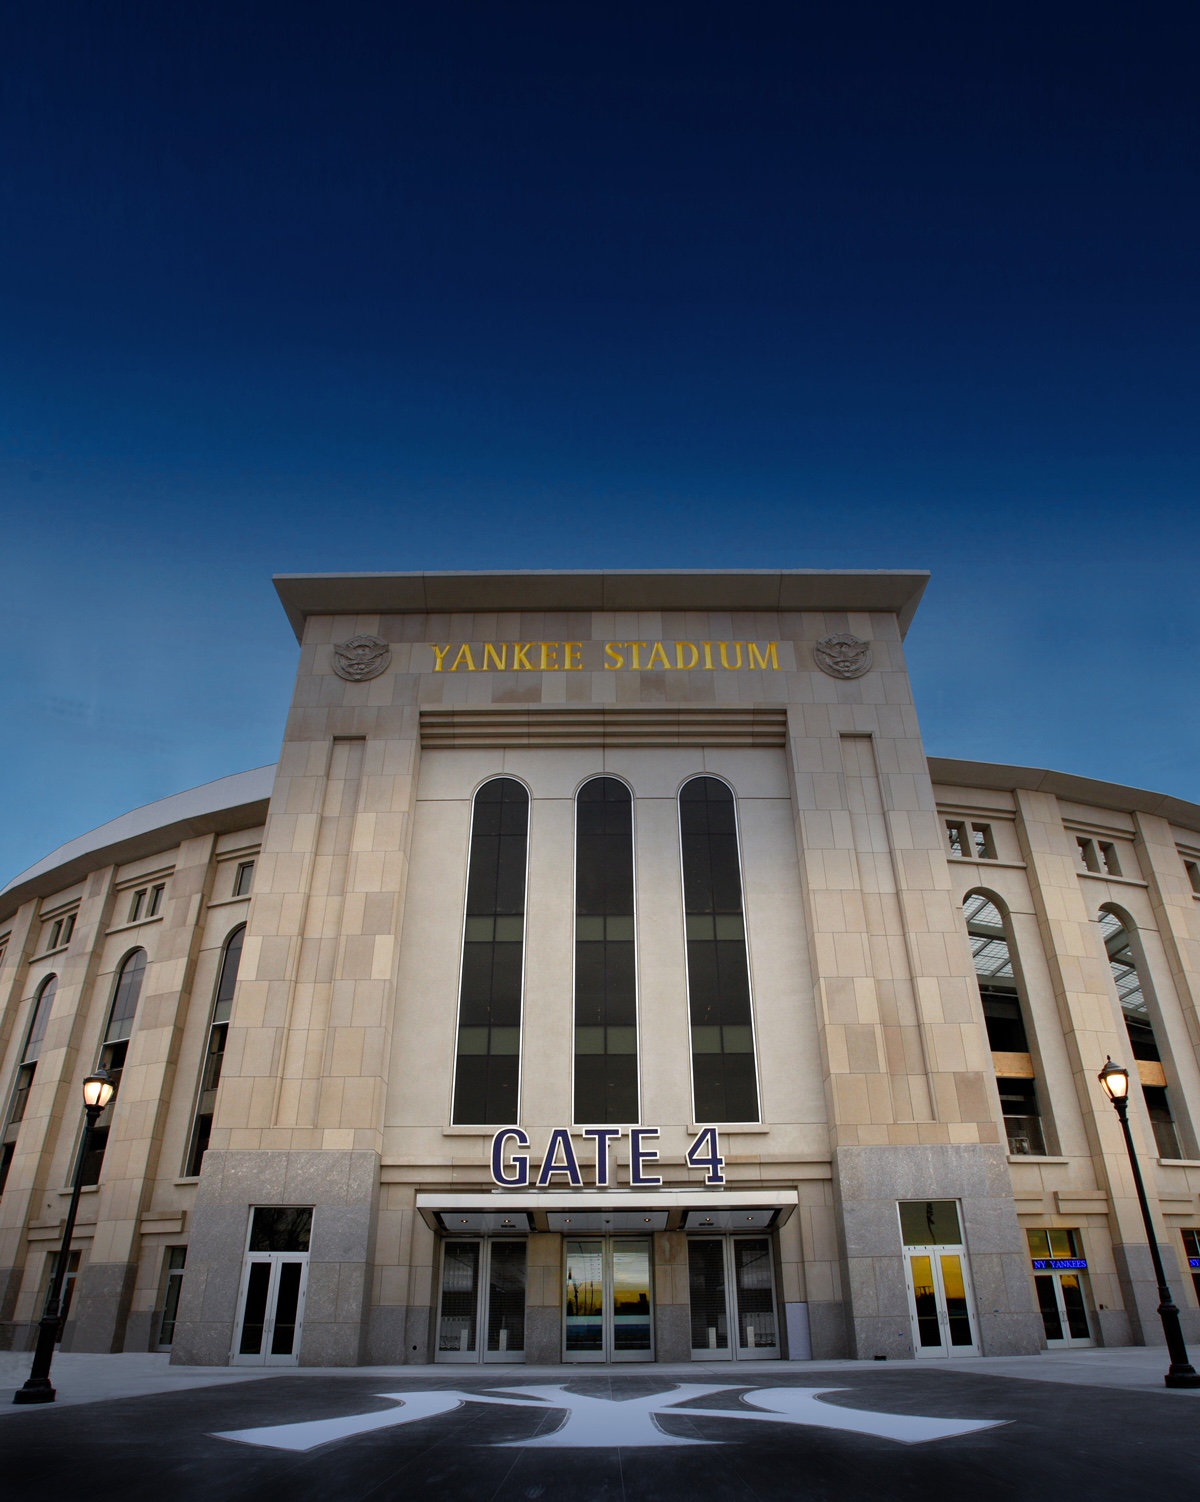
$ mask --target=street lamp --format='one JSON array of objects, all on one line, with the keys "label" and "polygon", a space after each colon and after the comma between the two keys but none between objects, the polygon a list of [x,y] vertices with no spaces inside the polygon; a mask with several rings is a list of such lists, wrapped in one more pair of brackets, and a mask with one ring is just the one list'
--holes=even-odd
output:
[{"label": "street lamp", "polygon": [[72,1186],[72,1193],[56,1269],[42,1317],[31,1372],[23,1387],[14,1394],[13,1401],[21,1405],[55,1402],[56,1392],[48,1377],[61,1322],[60,1307],[81,1191],[83,1171],[92,1135],[98,1118],[113,1097],[115,1084],[108,1072],[101,1067],[83,1082],[85,1121]]},{"label": "street lamp", "polygon": [[1159,1299],[1158,1313],[1161,1321],[1170,1358],[1170,1367],[1164,1378],[1165,1385],[1171,1388],[1200,1388],[1200,1376],[1190,1363],[1180,1323],[1178,1307],[1174,1304],[1166,1279],[1155,1230],[1128,1120],[1129,1072],[1109,1057],[1098,1078],[1119,1116],[1127,1149],[1157,1282]]}]

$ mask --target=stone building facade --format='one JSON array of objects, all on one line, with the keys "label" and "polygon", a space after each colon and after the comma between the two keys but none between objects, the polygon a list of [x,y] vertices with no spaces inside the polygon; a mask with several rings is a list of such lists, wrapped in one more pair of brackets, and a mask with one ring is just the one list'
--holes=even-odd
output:
[{"label": "stone building facade", "polygon": [[902,643],[926,580],[919,573],[674,573],[292,576],[276,581],[302,650],[280,763],[150,805],[58,850],[0,892],[0,1176],[0,1340],[28,1347],[54,1264],[80,1138],[80,1080],[102,1063],[120,1083],[85,1165],[64,1349],[164,1350],[187,1363],[601,1362],[1023,1353],[1061,1345],[1159,1342],[1151,1268],[1117,1122],[1095,1079],[1109,1054],[1136,1074],[1132,1115],[1186,1327],[1200,1331],[1200,807],[1152,793],[1035,769],[925,758]]}]

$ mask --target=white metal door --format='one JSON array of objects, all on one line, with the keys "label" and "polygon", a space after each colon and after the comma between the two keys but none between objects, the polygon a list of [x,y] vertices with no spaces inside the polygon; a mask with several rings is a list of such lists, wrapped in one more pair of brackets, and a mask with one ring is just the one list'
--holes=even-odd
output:
[{"label": "white metal door", "polygon": [[308,1268],[308,1254],[282,1253],[249,1253],[246,1259],[239,1301],[240,1316],[234,1346],[233,1364],[274,1365],[293,1365],[298,1363]]},{"label": "white metal door", "polygon": [[965,1248],[939,1244],[923,1247],[905,1247],[905,1266],[915,1351],[919,1357],[971,1356],[980,1354]]},{"label": "white metal door", "polygon": [[563,1360],[569,1362],[637,1362],[654,1360],[650,1241],[638,1238],[614,1237],[607,1238],[565,1239],[565,1264]]},{"label": "white metal door", "polygon": [[692,1355],[695,1360],[774,1359],[780,1356],[771,1241],[767,1236],[688,1237]]},{"label": "white metal door", "polygon": [[436,1359],[440,1362],[523,1362],[526,1291],[526,1244],[525,1240],[488,1238],[480,1240],[446,1240],[442,1250],[442,1274]]}]

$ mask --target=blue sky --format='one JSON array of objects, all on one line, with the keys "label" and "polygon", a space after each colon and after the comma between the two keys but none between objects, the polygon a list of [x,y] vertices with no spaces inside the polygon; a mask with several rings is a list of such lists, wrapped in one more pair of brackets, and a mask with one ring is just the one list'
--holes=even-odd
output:
[{"label": "blue sky", "polygon": [[140,803],[276,757],[297,649],[269,583],[272,572],[465,567],[928,567],[934,578],[908,642],[930,752],[1063,768],[1200,799],[1197,623],[1200,144],[1194,101],[1200,18],[1190,5],[598,4],[277,5],[15,4],[4,24],[10,78],[0,104],[0,580],[1,881],[72,836]]}]

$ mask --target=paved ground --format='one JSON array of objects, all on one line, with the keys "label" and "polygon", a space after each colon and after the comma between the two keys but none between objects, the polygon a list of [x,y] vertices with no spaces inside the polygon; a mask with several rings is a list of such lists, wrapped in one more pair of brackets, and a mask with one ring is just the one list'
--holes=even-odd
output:
[{"label": "paved ground", "polygon": [[[365,1502],[430,1497],[458,1502],[792,1502],[919,1502],[965,1497],[969,1502],[1194,1500],[1200,1493],[1200,1395],[1161,1389],[1162,1351],[1127,1350],[956,1363],[776,1363],[596,1370],[476,1366],[253,1373],[169,1367],[157,1356],[63,1356],[55,1363],[63,1404],[31,1409],[8,1405],[0,1388],[0,1491],[7,1502],[59,1502],[85,1495],[97,1502],[223,1501]],[[2,1354],[0,1377],[15,1383],[29,1358]]]}]

